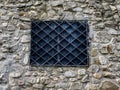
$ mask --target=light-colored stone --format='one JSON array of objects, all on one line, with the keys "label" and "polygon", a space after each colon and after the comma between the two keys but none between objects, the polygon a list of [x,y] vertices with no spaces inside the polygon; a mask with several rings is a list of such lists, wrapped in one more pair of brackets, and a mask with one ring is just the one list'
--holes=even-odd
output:
[{"label": "light-colored stone", "polygon": [[120,11],[120,5],[116,5],[117,10]]},{"label": "light-colored stone", "polygon": [[65,13],[64,18],[64,20],[73,20],[74,19],[73,14],[69,12],[70,13]]},{"label": "light-colored stone", "polygon": [[82,89],[81,84],[80,82],[77,82],[73,84],[70,88],[70,90],[75,90]]},{"label": "light-colored stone", "polygon": [[120,43],[116,44],[116,49],[119,50],[120,50],[120,44],[118,44]]},{"label": "light-colored stone", "polygon": [[120,36],[119,36],[116,38],[117,42],[120,42]]},{"label": "light-colored stone", "polygon": [[114,28],[109,28],[108,33],[109,34],[113,35],[117,35],[118,34],[117,30],[113,29]]},{"label": "light-colored stone", "polygon": [[17,78],[21,76],[22,74],[22,72],[12,72],[8,75],[13,78]]},{"label": "light-colored stone", "polygon": [[21,17],[20,19],[21,21],[30,22],[31,21],[30,18],[25,17]]},{"label": "light-colored stone", "polygon": [[15,30],[15,26],[13,25],[8,25],[7,28],[9,31],[14,31]]},{"label": "light-colored stone", "polygon": [[26,66],[29,62],[29,56],[30,55],[26,54],[25,55],[23,62]]},{"label": "light-colored stone", "polygon": [[86,83],[84,82],[89,82],[89,75],[87,73],[81,80],[81,82]]},{"label": "light-colored stone", "polygon": [[46,19],[47,15],[47,13],[43,13],[40,15],[40,19]]},{"label": "light-colored stone", "polygon": [[74,71],[70,70],[71,71],[67,71],[64,73],[65,77],[70,78],[72,78],[76,76],[78,74]]},{"label": "light-colored stone", "polygon": [[55,0],[57,1],[52,1],[48,2],[53,6],[55,6],[62,5],[64,1],[64,0],[59,1]]},{"label": "light-colored stone", "polygon": [[111,5],[110,6],[110,7],[112,11],[116,10],[116,7]]},{"label": "light-colored stone", "polygon": [[94,77],[97,79],[101,79],[102,77],[101,73],[94,73],[93,76]]},{"label": "light-colored stone", "polygon": [[83,13],[88,14],[93,14],[94,10],[89,8],[87,8],[83,10]]},{"label": "light-colored stone", "polygon": [[27,77],[31,76],[31,72],[30,71],[26,71],[28,72],[25,72],[25,76]]},{"label": "light-colored stone", "polygon": [[23,43],[27,43],[30,42],[30,37],[26,35],[23,35],[21,39],[22,44]]},{"label": "light-colored stone", "polygon": [[34,83],[33,88],[40,89],[42,90],[43,89],[43,85],[41,84],[35,84]]},{"label": "light-colored stone", "polygon": [[28,12],[28,15],[32,16],[30,17],[35,17],[39,14],[35,11],[32,10]]},{"label": "light-colored stone", "polygon": [[119,85],[120,83],[120,78],[117,78],[116,80]]},{"label": "light-colored stone", "polygon": [[120,57],[120,51],[118,51],[116,55],[118,57]]},{"label": "light-colored stone", "polygon": [[120,71],[120,63],[116,63],[115,65],[115,69],[116,71]]},{"label": "light-colored stone", "polygon": [[6,26],[9,24],[5,22],[1,24],[3,25],[2,26],[6,27]]},{"label": "light-colored stone", "polygon": [[101,48],[101,53],[103,54],[107,54],[108,52],[106,47],[105,46]]},{"label": "light-colored stone", "polygon": [[67,2],[67,8],[72,8],[76,7],[77,4],[74,2]]},{"label": "light-colored stone", "polygon": [[99,56],[99,60],[100,64],[105,65],[109,63],[108,59],[104,56],[100,55],[102,56]]},{"label": "light-colored stone", "polygon": [[79,69],[78,71],[78,75],[81,75],[79,76],[84,75],[86,74],[86,70],[84,69]]},{"label": "light-colored stone", "polygon": [[69,83],[61,82],[59,82],[55,84],[55,87],[60,88],[69,88]]},{"label": "light-colored stone", "polygon": [[0,61],[6,59],[6,55],[2,53],[0,53]]},{"label": "light-colored stone", "polygon": [[103,23],[98,23],[96,26],[96,27],[99,31],[101,29],[102,31],[105,27],[104,23],[102,22]]},{"label": "light-colored stone", "polygon": [[6,16],[1,16],[2,21],[3,20],[7,20],[5,21],[9,20],[10,17],[5,15]]},{"label": "light-colored stone", "polygon": [[82,11],[82,8],[78,7],[77,7],[73,9],[73,11],[80,12]]},{"label": "light-colored stone", "polygon": [[11,87],[11,90],[20,90],[20,87],[18,86],[15,86]]},{"label": "light-colored stone", "polygon": [[88,69],[88,71],[94,73],[99,71],[100,67],[97,65],[91,65]]}]

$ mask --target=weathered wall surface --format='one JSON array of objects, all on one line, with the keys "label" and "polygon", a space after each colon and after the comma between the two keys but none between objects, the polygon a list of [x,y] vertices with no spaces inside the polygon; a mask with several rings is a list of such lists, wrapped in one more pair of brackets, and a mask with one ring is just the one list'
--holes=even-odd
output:
[{"label": "weathered wall surface", "polygon": [[[120,0],[55,0],[0,0],[0,90],[119,90],[120,86],[120,30]],[[89,20],[91,44],[90,49],[90,63],[89,67],[33,67],[29,65],[30,41],[30,21],[32,18],[36,18],[44,20],[51,20],[55,19],[60,20],[80,20],[87,19]]]}]

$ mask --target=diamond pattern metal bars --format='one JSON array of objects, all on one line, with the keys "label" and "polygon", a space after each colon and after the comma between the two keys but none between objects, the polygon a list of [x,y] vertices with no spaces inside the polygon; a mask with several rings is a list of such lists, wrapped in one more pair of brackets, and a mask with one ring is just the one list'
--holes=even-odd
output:
[{"label": "diamond pattern metal bars", "polygon": [[32,20],[31,25],[31,48],[30,59],[30,63],[31,65],[40,66],[88,66],[88,57],[89,59],[88,50],[88,45],[89,47],[88,38],[88,25],[87,21],[73,21],[67,20],[59,21],[55,20],[51,21],[46,21]]}]

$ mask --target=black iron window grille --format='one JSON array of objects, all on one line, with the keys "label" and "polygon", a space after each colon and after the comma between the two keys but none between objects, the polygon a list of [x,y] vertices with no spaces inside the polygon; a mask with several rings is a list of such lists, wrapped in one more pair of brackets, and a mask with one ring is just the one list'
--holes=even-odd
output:
[{"label": "black iron window grille", "polygon": [[88,37],[89,36],[88,33],[89,31],[88,26],[88,22],[85,20],[76,21],[66,20],[60,21],[54,20],[50,21],[46,21],[32,20],[31,25],[31,48],[30,59],[30,63],[31,65],[40,66],[88,66],[88,58],[89,60],[88,47],[89,46]]}]

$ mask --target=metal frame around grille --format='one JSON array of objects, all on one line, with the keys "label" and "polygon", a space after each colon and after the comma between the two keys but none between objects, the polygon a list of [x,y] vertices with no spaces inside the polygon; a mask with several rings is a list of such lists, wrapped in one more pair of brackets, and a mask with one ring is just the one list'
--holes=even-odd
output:
[{"label": "metal frame around grille", "polygon": [[89,60],[88,62],[89,56],[89,52],[88,54],[89,46],[88,36],[89,31],[88,26],[88,22],[85,20],[76,21],[72,20],[61,20],[63,21],[54,20],[48,21],[32,20],[31,25],[31,48],[30,59],[30,63],[31,65],[40,66],[88,66],[89,64]]}]

